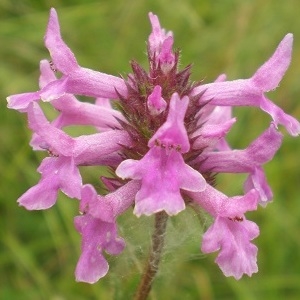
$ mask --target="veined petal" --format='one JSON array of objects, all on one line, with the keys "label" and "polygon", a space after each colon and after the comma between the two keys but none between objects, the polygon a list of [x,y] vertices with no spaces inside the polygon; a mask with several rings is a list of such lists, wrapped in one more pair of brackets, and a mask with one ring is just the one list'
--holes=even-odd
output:
[{"label": "veined petal", "polygon": [[94,218],[101,220],[105,222],[114,222],[115,219],[113,213],[113,209],[109,202],[105,201],[104,197],[99,196],[93,186],[89,184],[87,184],[82,187],[81,194],[80,208],[80,212],[84,214],[89,214]]},{"label": "veined petal", "polygon": [[152,13],[150,11],[149,15],[149,18],[151,23],[152,29],[152,31],[148,39],[149,46],[152,56],[155,52],[156,56],[158,56],[160,52],[163,43],[168,37],[172,37],[172,33],[171,31],[167,32],[167,34],[165,30],[161,28],[158,17]]},{"label": "veined petal", "polygon": [[54,63],[55,67],[63,73],[67,73],[76,71],[79,67],[76,59],[73,53],[67,45],[62,40],[60,32],[60,28],[56,11],[53,7],[52,9],[51,7],[49,20],[44,41],[45,41],[45,45],[49,51]]},{"label": "veined petal", "polygon": [[95,218],[97,218],[107,222],[113,222],[117,216],[121,214],[129,208],[133,204],[135,196],[137,192],[140,188],[140,181],[133,180],[122,186],[115,191],[104,196],[97,195],[96,191],[92,185],[84,185],[82,189],[82,194],[80,206],[80,211],[84,213],[89,213]]},{"label": "veined petal", "polygon": [[122,146],[130,146],[131,142],[129,135],[124,130],[113,130],[108,132],[92,134],[93,135],[80,136],[76,138],[71,137],[58,128],[49,123],[38,104],[31,104],[31,107],[28,111],[29,125],[34,132],[39,135],[43,142],[47,145],[47,149],[56,155],[70,156],[74,158],[76,165],[81,165],[98,164],[107,161],[105,155],[109,155],[122,148]]},{"label": "veined petal", "polygon": [[[59,128],[71,125],[92,125],[103,130],[109,130],[117,128],[120,128],[120,124],[117,119],[127,122],[120,112],[114,109],[109,105],[102,105],[95,103],[96,104],[78,101],[75,96],[71,94],[65,94],[64,91],[61,97],[53,99],[51,103],[60,113],[59,117],[52,124]],[[48,61],[44,60],[40,62],[40,87],[43,88],[52,82],[56,80],[55,74],[54,74]],[[41,94],[45,97],[45,91]],[[53,96],[53,92],[49,93]],[[104,100],[108,101],[110,100],[106,99]]]},{"label": "veined petal", "polygon": [[251,79],[254,83],[256,87],[265,92],[275,89],[279,84],[288,68],[290,64],[292,55],[293,35],[289,32],[283,39],[278,46],[276,50],[269,60],[262,65],[255,73]]},{"label": "veined petal", "polygon": [[262,168],[260,167],[255,167],[255,169],[249,175],[244,185],[244,190],[247,192],[252,189],[254,189],[259,193],[260,199],[260,204],[262,205],[266,205],[267,201],[268,201],[272,200],[273,196],[272,190],[268,184],[266,177]]},{"label": "veined petal", "polygon": [[[49,150],[56,153],[53,154],[60,154],[66,156],[70,156],[74,147],[74,140],[69,136],[65,133],[59,129],[51,125],[46,118],[43,112],[37,103],[30,104],[28,111],[28,117],[29,127],[42,138],[43,141],[49,145],[48,151]],[[51,149],[49,148],[51,144]]]},{"label": "veined petal", "polygon": [[164,111],[166,109],[167,105],[166,101],[163,99],[161,94],[162,92],[162,88],[158,85],[157,84],[154,88],[152,93],[148,96],[147,103],[148,108],[150,112],[150,114],[155,115],[157,115]]},{"label": "veined petal", "polygon": [[27,112],[28,106],[34,101],[36,101],[40,99],[40,93],[38,92],[30,92],[26,93],[18,94],[7,97],[7,101],[8,103],[7,107],[13,109],[17,110],[21,112]]},{"label": "veined petal", "polygon": [[186,96],[181,99],[177,93],[174,93],[170,101],[170,105],[166,122],[162,125],[152,137],[149,141],[148,146],[153,147],[156,143],[158,141],[160,145],[168,149],[177,148],[181,153],[185,153],[189,150],[190,146],[188,137],[186,129],[184,125],[184,118],[187,108],[190,99]]},{"label": "veined petal", "polygon": [[91,284],[96,282],[105,275],[108,271],[109,266],[102,253],[102,251],[106,251],[111,254],[116,255],[123,251],[125,244],[124,240],[117,236],[117,228],[115,223],[104,222],[100,219],[94,218],[89,214],[77,217],[74,219],[75,227],[82,237],[82,247],[81,245],[82,252],[76,267],[75,273],[76,277],[76,281],[86,282]]},{"label": "veined petal", "polygon": [[[124,79],[85,68],[79,66],[74,55],[68,46],[62,40],[56,11],[52,7],[50,15],[49,21],[45,38],[45,44],[49,51],[55,66],[55,67],[65,75],[59,80],[57,80],[51,84],[51,89],[46,87],[48,92],[43,94],[43,98],[50,99],[54,99],[58,95],[57,91],[61,91],[60,95],[62,95],[62,91],[68,93],[84,95],[93,97],[118,98],[117,92],[123,95],[127,95],[127,88]],[[51,95],[51,91],[55,91],[55,95]]]},{"label": "veined petal", "polygon": [[270,127],[260,136],[254,141],[244,150],[233,150],[214,152],[210,152],[204,153],[202,157],[203,161],[200,168],[202,172],[213,170],[214,172],[237,173],[243,173],[252,172],[256,166],[259,166],[267,162],[272,159],[274,155],[279,148],[281,144],[282,140],[282,134],[276,130],[275,126],[271,123]]},{"label": "veined petal", "polygon": [[255,223],[247,220],[238,221],[234,221],[227,218],[217,217],[213,225],[206,232],[203,237],[201,250],[205,253],[209,253],[221,250],[217,258],[216,257],[216,262],[223,272],[225,276],[234,276],[236,280],[241,278],[244,273],[250,276],[258,271],[257,262],[257,247],[250,242],[253,239],[259,235],[259,228]]},{"label": "veined petal", "polygon": [[46,177],[41,179],[38,184],[34,185],[21,196],[17,201],[20,206],[24,206],[28,210],[40,210],[47,209],[53,206],[56,202],[59,188],[59,184],[58,179],[52,177]]},{"label": "veined petal", "polygon": [[223,138],[224,138],[231,128],[234,123],[236,122],[236,118],[231,118],[233,119],[227,121],[222,124],[211,124],[207,123],[203,125],[200,129],[194,132],[192,136],[199,136],[195,141],[193,144],[193,148],[196,149],[202,149],[215,146],[215,144]]},{"label": "veined petal", "polygon": [[53,206],[56,202],[58,190],[60,189],[67,195],[72,198],[80,198],[80,194],[82,182],[80,174],[78,170],[75,166],[72,158],[64,157],[48,157],[43,160],[38,170],[42,176],[39,182],[22,195],[18,200],[18,203],[29,210],[36,210],[47,209]]},{"label": "veined petal", "polygon": [[138,216],[143,214],[148,215],[164,210],[170,215],[175,215],[185,208],[184,201],[180,193],[180,189],[196,191],[203,190],[206,186],[205,180],[202,175],[185,164],[180,153],[174,150],[167,152],[163,148],[157,147],[152,147],[149,151],[140,161],[130,160],[123,161],[116,170],[116,174],[122,178],[129,178],[137,180],[141,180],[141,188],[136,195],[136,203],[134,213]]},{"label": "veined petal", "polygon": [[242,196],[228,197],[208,184],[207,184],[205,190],[198,192],[188,191],[184,191],[192,200],[198,204],[205,210],[210,214],[215,217],[220,216],[234,219],[235,217],[239,217],[243,215],[248,211],[256,210],[258,203],[259,194],[254,189],[250,190],[247,194]]},{"label": "veined petal", "polygon": [[249,79],[244,79],[206,84],[197,87],[191,92],[191,97],[200,93],[204,93],[200,100],[202,104],[208,102],[212,105],[229,106],[255,106],[259,107],[270,115],[276,125],[280,124],[286,127],[287,130],[291,135],[296,136],[300,134],[300,123],[294,118],[288,115],[281,109],[264,96],[264,93],[277,87],[288,67],[291,59],[292,44],[293,36],[289,34],[284,37],[284,38],[271,58]]}]

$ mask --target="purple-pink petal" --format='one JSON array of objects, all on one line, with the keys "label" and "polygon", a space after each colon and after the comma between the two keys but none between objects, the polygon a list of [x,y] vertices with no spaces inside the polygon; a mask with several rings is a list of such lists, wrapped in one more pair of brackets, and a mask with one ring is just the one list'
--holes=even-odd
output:
[{"label": "purple-pink petal", "polygon": [[210,148],[214,146],[227,135],[232,126],[236,121],[236,120],[237,119],[233,118],[232,119],[227,121],[223,123],[212,124],[206,123],[198,130],[194,132],[192,136],[198,137],[193,144],[193,148],[196,149],[204,149],[208,147],[210,147]]},{"label": "purple-pink petal", "polygon": [[89,135],[83,135],[76,138],[71,137],[61,130],[49,123],[39,106],[36,104],[31,104],[31,107],[28,111],[29,126],[36,134],[40,136],[41,140],[47,145],[46,149],[57,155],[70,156],[74,157],[76,165],[83,165],[98,164],[111,161],[116,164],[120,159],[108,156],[119,150],[124,146],[130,146],[131,142],[129,135],[124,130],[117,130]]},{"label": "purple-pink petal", "polygon": [[61,37],[60,32],[60,28],[56,11],[54,8],[51,8],[50,15],[45,37],[44,36],[45,45],[48,49],[53,60],[54,66],[63,73],[67,73],[76,71],[79,67],[76,59],[74,55],[68,46],[64,42]]},{"label": "purple-pink petal", "polygon": [[71,198],[80,198],[81,188],[82,183],[80,174],[72,158],[64,157],[48,157],[43,160],[38,170],[41,174],[41,178],[39,182],[22,195],[18,200],[19,204],[25,207],[29,210],[38,210],[50,208],[56,203],[57,195],[59,189]]},{"label": "purple-pink petal", "polygon": [[271,116],[274,121],[275,125],[281,124],[285,127],[289,134],[293,136],[298,136],[300,133],[300,123],[293,117],[287,114],[280,108],[276,106],[273,102],[268,99],[264,97],[264,98],[260,105],[260,108],[266,112]]},{"label": "purple-pink petal", "polygon": [[247,178],[247,179],[244,184],[244,190],[247,192],[252,189],[254,189],[259,193],[260,199],[260,204],[265,205],[267,201],[268,201],[272,200],[273,196],[272,190],[271,189],[267,181],[266,177],[262,168],[260,167],[255,167],[255,169],[251,172]]},{"label": "purple-pink petal", "polygon": [[249,191],[246,195],[241,196],[229,197],[224,194],[213,187],[211,185],[207,184],[204,190],[199,192],[188,191],[184,191],[189,197],[211,215],[215,217],[220,216],[224,217],[233,218],[238,217],[244,214],[248,211],[256,210],[258,203],[259,194],[254,189]]},{"label": "purple-pink petal", "polygon": [[158,56],[161,50],[161,47],[163,43],[168,37],[172,37],[172,32],[167,32],[163,29],[161,27],[159,20],[157,16],[150,12],[149,15],[150,23],[151,21],[152,30],[151,34],[149,36],[148,41],[151,54],[151,55],[156,54],[154,55]]},{"label": "purple-pink petal", "polygon": [[250,242],[253,239],[259,235],[259,227],[253,222],[246,220],[239,221],[221,217],[217,217],[214,223],[203,236],[201,250],[205,253],[209,253],[221,250],[216,258],[216,262],[223,272],[225,276],[234,276],[238,281],[245,273],[249,276],[258,271],[257,262],[257,247]]},{"label": "purple-pink petal", "polygon": [[174,66],[175,58],[175,56],[172,51],[174,41],[172,36],[168,36],[163,42],[161,46],[161,50],[158,56],[159,61],[162,67],[163,72],[166,73]]},{"label": "purple-pink petal", "polygon": [[[283,125],[292,136],[300,135],[300,123],[268,99],[265,94],[278,86],[290,64],[292,52],[293,34],[287,34],[280,43],[272,56],[250,78],[227,81],[223,73],[211,84],[195,84],[191,82],[191,64],[179,71],[179,51],[173,52],[174,41],[172,32],[167,32],[162,28],[156,15],[149,13],[152,30],[148,40],[149,71],[144,70],[136,61],[131,64],[133,72],[126,79],[81,67],[72,51],[63,40],[56,11],[52,7],[44,40],[51,57],[49,61],[40,60],[39,91],[13,95],[7,98],[8,107],[27,114],[29,127],[34,132],[30,144],[34,150],[47,151],[49,156],[43,160],[37,171],[42,175],[39,182],[23,194],[18,200],[19,204],[30,210],[48,209],[54,205],[60,190],[69,197],[79,199],[80,213],[74,220],[75,228],[82,237],[81,252],[75,271],[77,281],[94,283],[107,274],[109,267],[103,252],[117,256],[124,248],[126,243],[118,236],[116,219],[131,207],[136,216],[156,214],[163,211],[170,215],[175,215],[184,210],[186,205],[198,206],[212,216],[213,222],[203,236],[201,249],[205,253],[218,252],[216,262],[226,276],[233,276],[239,280],[244,273],[250,276],[257,271],[257,247],[250,242],[259,235],[259,227],[245,217],[246,212],[256,210],[259,204],[264,205],[273,198],[262,166],[272,159],[282,142],[282,135],[278,130],[278,124]],[[268,128],[245,149],[232,149],[227,141],[227,134],[236,120],[232,115],[232,106],[255,106],[269,114],[273,120]],[[243,195],[229,197],[215,188],[214,176],[218,173],[247,173]],[[108,167],[111,178],[101,176],[102,182],[107,187],[107,193],[100,195],[92,184],[83,184],[80,171],[84,166],[99,166]],[[95,133],[87,135],[71,136],[63,130],[70,125],[88,125]],[[40,105],[40,100],[55,109],[56,117],[49,121]],[[94,97],[91,102],[80,101],[80,96]]]},{"label": "purple-pink petal", "polygon": [[141,180],[141,188],[136,196],[136,203],[134,213],[138,216],[143,214],[148,215],[164,210],[170,215],[174,215],[185,209],[185,203],[180,193],[180,189],[195,191],[200,191],[204,189],[206,185],[205,180],[200,173],[185,164],[180,153],[174,150],[167,152],[163,148],[157,147],[153,147],[149,151],[139,162],[131,159],[123,161],[116,170],[116,174],[122,178],[129,178],[137,180]]},{"label": "purple-pink petal", "polygon": [[93,217],[89,214],[85,215],[76,217],[74,221],[76,229],[82,235],[82,243],[81,247],[82,251],[81,255],[77,264],[75,272],[76,280],[89,283],[94,283],[107,274],[109,267],[101,251],[106,251],[111,254],[115,255],[120,253],[124,249],[125,245],[124,240],[117,236],[117,228],[115,223],[105,222],[99,219]]},{"label": "purple-pink petal", "polygon": [[293,39],[293,35],[289,32],[282,40],[279,44],[273,55],[255,72],[251,79],[256,87],[262,91],[266,92],[275,89],[279,84],[287,70],[290,64],[292,53]]},{"label": "purple-pink petal", "polygon": [[109,202],[104,200],[102,196],[97,195],[97,193],[95,189],[92,185],[88,184],[87,184],[82,187],[81,194],[80,208],[80,212],[84,214],[89,214],[94,218],[99,219],[105,222],[114,222],[115,217],[114,219],[113,211],[112,207]]},{"label": "purple-pink petal", "polygon": [[[58,95],[62,95],[63,91],[66,93],[79,94],[93,97],[118,98],[118,95],[116,91],[125,96],[127,95],[127,88],[124,79],[85,68],[80,67],[77,62],[74,55],[68,46],[64,42],[61,37],[57,14],[55,9],[51,8],[49,21],[45,38],[45,44],[49,51],[55,67],[64,74],[61,80],[57,80],[51,84],[51,88],[47,88],[47,92],[43,94],[43,98],[48,99],[55,99]],[[54,95],[50,95],[53,90]]]},{"label": "purple-pink petal", "polygon": [[215,172],[236,173],[243,173],[252,172],[254,168],[267,162],[272,159],[274,155],[279,148],[281,144],[282,140],[282,134],[276,130],[274,124],[271,124],[269,128],[260,136],[249,145],[246,149],[240,150],[231,150],[215,152],[208,152],[203,154],[199,159],[204,159],[200,168],[202,172],[212,170]]},{"label": "purple-pink petal", "polygon": [[231,81],[217,82],[202,85],[194,89],[191,96],[204,92],[203,96],[200,98],[202,104],[208,102],[212,105],[229,106],[255,106],[259,107],[266,112],[271,115],[276,126],[279,124],[283,125],[291,135],[296,136],[300,134],[300,123],[294,118],[288,115],[281,109],[264,96],[264,93],[276,88],[284,75],[289,65],[291,60],[292,44],[293,38],[292,34],[287,34],[281,42],[272,57],[249,79],[240,79]]},{"label": "purple-pink petal", "polygon": [[59,154],[65,156],[71,156],[73,147],[75,143],[73,139],[61,130],[51,125],[46,118],[42,110],[36,102],[30,105],[28,112],[28,118],[29,126],[33,132],[37,133],[41,137],[43,141],[49,145],[49,149],[53,154],[57,155]]},{"label": "purple-pink petal", "polygon": [[65,157],[61,157],[57,159],[61,162],[60,163],[56,171],[59,177],[60,190],[65,194],[71,198],[75,198],[80,199],[80,196],[82,184],[82,180],[78,167],[76,166],[73,158]]},{"label": "purple-pink petal", "polygon": [[182,153],[186,153],[190,147],[189,141],[186,129],[184,125],[184,119],[187,108],[190,99],[186,96],[181,99],[177,93],[174,93],[171,98],[169,106],[168,116],[166,121],[157,131],[148,142],[148,146],[153,147],[158,141],[161,146],[166,147],[166,149],[170,149],[175,148]]},{"label": "purple-pink petal", "polygon": [[141,187],[141,182],[138,180],[132,180],[117,189],[113,192],[108,194],[104,197],[105,201],[106,201],[111,205],[113,212],[115,218],[125,212],[128,208],[134,204],[134,199],[137,193]]},{"label": "purple-pink petal", "polygon": [[140,182],[135,180],[131,180],[131,181],[122,186],[115,191],[105,196],[97,195],[96,191],[93,186],[88,184],[83,186],[81,194],[80,211],[84,213],[89,213],[95,218],[97,218],[107,222],[112,222],[120,215],[124,212],[134,203],[134,199],[136,194],[140,188]]},{"label": "purple-pink petal", "polygon": [[37,184],[33,186],[22,195],[17,201],[20,206],[24,206],[28,210],[40,210],[47,209],[51,207],[56,203],[59,187],[59,183],[57,177],[55,181],[52,177],[45,177],[40,180]]},{"label": "purple-pink petal", "polygon": [[150,114],[155,115],[157,115],[164,111],[166,109],[167,105],[166,101],[162,98],[162,90],[161,86],[157,85],[156,85],[153,90],[151,94],[148,96],[147,100],[147,104]]},{"label": "purple-pink petal", "polygon": [[26,93],[18,94],[7,97],[7,101],[8,103],[7,107],[13,109],[17,110],[21,112],[27,112],[28,106],[34,101],[36,101],[40,99],[40,93],[38,92],[30,92]]}]

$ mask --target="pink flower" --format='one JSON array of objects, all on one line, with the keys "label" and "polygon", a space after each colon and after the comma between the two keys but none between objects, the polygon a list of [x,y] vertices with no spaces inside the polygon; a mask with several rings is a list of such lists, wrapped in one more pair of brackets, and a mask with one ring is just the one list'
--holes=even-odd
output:
[{"label": "pink flower", "polygon": [[129,159],[122,162],[116,170],[116,174],[121,177],[134,179],[142,182],[140,191],[136,194],[136,204],[134,212],[138,217],[142,214],[149,215],[164,210],[170,215],[175,215],[185,208],[184,200],[180,193],[180,189],[191,191],[201,191],[205,188],[206,182],[201,174],[189,166],[184,163],[181,153],[186,153],[190,148],[187,134],[183,122],[184,117],[188,104],[188,96],[181,99],[175,94],[171,97],[169,112],[166,122],[161,126],[149,141],[148,145],[150,149],[144,157],[139,161]]},{"label": "pink flower", "polygon": [[156,64],[161,66],[163,71],[168,71],[174,66],[175,62],[175,56],[172,51],[173,43],[173,36],[172,32],[167,32],[163,29],[161,27],[157,16],[152,13],[149,13],[149,17],[152,27],[152,32],[149,37],[148,42],[148,49],[149,55],[153,60]]},{"label": "pink flower", "polygon": [[102,221],[103,220],[95,218],[91,215],[88,214],[75,217],[74,223],[77,230],[82,236],[82,245],[81,247],[82,253],[77,264],[75,272],[76,280],[89,283],[94,283],[104,276],[105,276],[108,271],[109,267],[107,262],[102,254],[102,250],[105,250],[108,254],[116,255],[120,253],[125,246],[124,240],[118,237],[115,223]]},{"label": "pink flower", "polygon": [[[223,73],[212,83],[202,84],[190,82],[191,65],[179,71],[179,51],[173,51],[173,34],[162,28],[156,15],[149,13],[152,31],[148,39],[149,70],[145,70],[135,61],[131,62],[132,72],[124,79],[79,66],[74,54],[62,39],[56,11],[51,9],[45,39],[45,44],[50,53],[51,61],[41,60],[40,67],[39,91],[8,96],[8,107],[27,114],[30,128],[34,133],[30,144],[34,150],[45,150],[50,154],[43,161],[37,171],[42,174],[40,181],[21,196],[17,202],[31,210],[48,208],[54,205],[59,191],[80,200],[79,207],[83,215],[75,218],[75,226],[82,238],[82,252],[75,271],[77,281],[93,283],[105,276],[109,267],[103,252],[113,255],[119,254],[125,246],[125,241],[118,236],[117,218],[132,207],[136,216],[156,214],[163,211],[172,216],[184,210],[187,205],[198,206],[213,217],[213,222],[203,236],[201,249],[205,253],[219,251],[216,262],[226,276],[234,276],[237,280],[244,274],[250,276],[257,271],[257,248],[251,241],[259,235],[258,225],[246,219],[245,213],[255,210],[259,204],[266,206],[273,196],[262,167],[272,159],[282,143],[282,135],[277,128],[282,124],[292,136],[300,135],[300,123],[268,99],[265,94],[278,86],[290,63],[293,37],[291,33],[285,36],[270,59],[259,68],[251,78],[228,81]],[[272,119],[268,128],[244,149],[233,149],[227,140],[227,135],[233,125],[238,124],[238,120],[232,116],[232,106],[256,106],[269,114]],[[244,173],[248,175],[244,185],[244,194],[230,197],[217,190],[215,178],[218,173]],[[85,166],[103,166],[109,168],[111,177],[100,177],[108,191],[97,190],[90,184],[82,184],[81,171]],[[69,126],[90,125],[96,133],[71,137],[64,129]],[[48,102],[57,112],[57,117],[49,121],[40,106],[39,101]],[[76,95],[94,97],[94,103],[81,102]]]},{"label": "pink flower", "polygon": [[84,215],[75,217],[75,227],[82,237],[82,253],[77,264],[75,273],[77,281],[81,281],[89,283],[94,283],[104,276],[105,276],[109,268],[108,264],[102,253],[104,251],[112,255],[117,255],[124,249],[125,243],[123,239],[117,236],[117,232],[116,217],[128,209],[132,202],[132,195],[139,185],[136,181],[125,185],[121,188],[105,197],[98,196],[94,188],[90,185],[84,185],[82,188],[80,209]]},{"label": "pink flower", "polygon": [[203,237],[201,250],[205,253],[214,252],[220,250],[216,262],[226,276],[233,276],[237,279],[241,278],[244,273],[250,276],[259,270],[256,263],[257,247],[249,242],[259,235],[259,230],[256,224],[246,219],[244,214],[248,211],[256,210],[258,202],[258,194],[254,189],[248,192],[245,196],[241,196],[229,198],[209,185],[208,187],[202,192],[195,193],[189,192],[188,195],[205,210],[211,214],[215,219],[214,223],[209,228]]},{"label": "pink flower", "polygon": [[247,79],[241,79],[230,81],[217,82],[203,85],[193,89],[192,96],[200,92],[204,92],[204,96],[200,100],[204,102],[208,101],[212,105],[235,106],[255,106],[259,107],[264,111],[270,114],[276,126],[279,124],[283,125],[291,135],[296,136],[300,134],[300,124],[296,119],[288,115],[267,98],[265,97],[264,93],[276,89],[285,73],[290,63],[292,51],[293,34],[287,34],[278,46],[272,57],[259,68],[251,78]]}]

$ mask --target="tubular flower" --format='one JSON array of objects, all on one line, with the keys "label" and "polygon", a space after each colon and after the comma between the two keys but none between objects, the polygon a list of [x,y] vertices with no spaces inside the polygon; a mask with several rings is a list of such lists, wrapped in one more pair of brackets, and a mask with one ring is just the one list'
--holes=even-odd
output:
[{"label": "tubular flower", "polygon": [[[259,204],[266,205],[272,198],[272,192],[263,170],[263,165],[272,159],[282,142],[282,135],[278,130],[278,125],[283,125],[291,135],[296,136],[300,134],[300,123],[277,106],[266,97],[265,93],[276,88],[290,64],[293,38],[292,33],[285,36],[269,60],[260,67],[251,78],[228,81],[225,75],[220,75],[214,82],[205,84],[190,82],[191,66],[178,70],[179,52],[173,49],[173,34],[162,29],[156,15],[149,13],[152,30],[148,40],[149,69],[145,70],[135,61],[131,62],[132,72],[126,79],[106,74],[79,66],[73,53],[62,39],[56,11],[52,8],[45,37],[45,45],[50,53],[51,61],[41,60],[40,67],[39,91],[8,96],[8,107],[27,114],[30,128],[33,132],[31,143],[32,149],[46,151],[50,154],[45,158],[38,169],[41,174],[41,180],[18,199],[19,204],[30,210],[46,209],[55,204],[59,190],[78,201],[82,215],[75,218],[75,227],[82,237],[82,252],[76,268],[76,280],[94,283],[108,272],[108,264],[103,255],[103,250],[113,255],[119,254],[125,246],[125,241],[118,236],[117,217],[132,207],[136,216],[156,214],[163,211],[169,215],[175,215],[184,210],[187,205],[199,206],[213,217],[213,223],[203,235],[201,250],[205,253],[219,251],[216,262],[226,276],[234,276],[237,280],[244,274],[251,275],[258,270],[256,262],[257,248],[251,242],[259,233],[258,225],[246,219],[245,214],[256,209]],[[270,126],[245,149],[232,149],[225,137],[237,120],[232,115],[232,106],[257,106],[271,116]],[[215,178],[218,173],[244,173],[249,174],[244,184],[244,194],[229,198],[216,188]],[[107,191],[98,191],[90,184],[83,184],[79,168],[86,166],[107,166],[113,177],[102,179]],[[89,125],[95,129],[95,133],[73,137],[64,132],[69,125]],[[57,112],[57,117],[51,121],[47,119],[40,105],[40,101],[49,103]],[[94,97],[94,103],[81,102],[76,95]]]}]

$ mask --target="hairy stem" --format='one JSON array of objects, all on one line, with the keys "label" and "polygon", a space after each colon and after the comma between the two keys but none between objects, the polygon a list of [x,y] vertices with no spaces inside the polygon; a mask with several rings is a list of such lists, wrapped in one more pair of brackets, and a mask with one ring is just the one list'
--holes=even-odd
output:
[{"label": "hairy stem", "polygon": [[158,270],[160,260],[164,244],[164,240],[166,231],[168,216],[165,212],[160,212],[155,214],[155,223],[154,232],[152,236],[152,246],[148,261],[146,266],[141,280],[134,298],[134,300],[146,300],[151,290],[152,284]]}]

